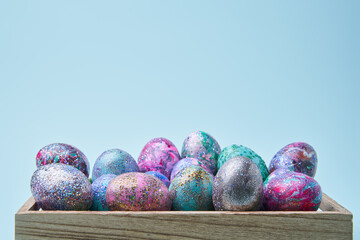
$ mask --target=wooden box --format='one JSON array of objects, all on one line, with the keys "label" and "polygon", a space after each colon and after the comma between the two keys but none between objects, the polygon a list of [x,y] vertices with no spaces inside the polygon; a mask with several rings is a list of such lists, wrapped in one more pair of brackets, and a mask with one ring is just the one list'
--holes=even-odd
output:
[{"label": "wooden box", "polygon": [[32,196],[19,210],[15,216],[15,239],[277,239],[352,239],[352,213],[323,193],[323,199],[319,211],[313,212],[273,212],[269,211],[247,212],[212,211],[194,212],[173,211],[159,212],[140,212],[118,211],[101,212],[97,211],[39,211]]}]

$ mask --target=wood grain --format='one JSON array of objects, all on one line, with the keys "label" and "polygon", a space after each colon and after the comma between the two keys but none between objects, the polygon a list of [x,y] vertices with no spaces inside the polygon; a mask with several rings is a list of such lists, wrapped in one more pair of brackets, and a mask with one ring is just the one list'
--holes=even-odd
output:
[{"label": "wood grain", "polygon": [[325,194],[321,206],[323,211],[315,212],[219,212],[215,211],[193,212],[179,212],[175,211],[157,212],[127,212],[115,211],[109,212],[81,211],[37,211],[34,199],[30,198],[20,209],[15,216],[16,225],[15,230],[16,239],[289,239],[289,237],[296,239],[352,239],[352,214]]}]

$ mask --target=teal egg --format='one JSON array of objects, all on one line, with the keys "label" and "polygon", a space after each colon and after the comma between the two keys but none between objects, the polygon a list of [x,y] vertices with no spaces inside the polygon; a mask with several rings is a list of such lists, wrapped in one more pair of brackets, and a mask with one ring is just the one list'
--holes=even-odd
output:
[{"label": "teal egg", "polygon": [[200,166],[193,165],[183,169],[180,173],[178,173],[174,179],[173,179],[169,188],[170,192],[173,202],[172,209],[179,211],[202,211],[213,210],[212,197],[213,176]]},{"label": "teal egg", "polygon": [[263,181],[265,181],[269,174],[268,168],[267,167],[263,159],[257,154],[252,150],[242,145],[238,145],[234,144],[232,145],[227,147],[223,149],[219,156],[217,163],[218,170],[227,160],[228,160],[234,157],[241,156],[250,158],[257,166],[259,169],[263,179]]}]

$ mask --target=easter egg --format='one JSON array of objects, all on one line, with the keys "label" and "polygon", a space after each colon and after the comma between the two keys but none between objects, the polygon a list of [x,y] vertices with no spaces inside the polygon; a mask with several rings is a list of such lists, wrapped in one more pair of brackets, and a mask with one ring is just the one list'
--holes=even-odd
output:
[{"label": "easter egg", "polygon": [[169,188],[170,192],[173,202],[172,209],[179,211],[200,211],[213,210],[212,199],[212,191],[213,179],[211,175],[206,170],[199,166],[192,165],[183,169],[172,181]]},{"label": "easter egg", "polygon": [[286,169],[278,169],[271,173],[265,182],[264,187],[264,209],[272,211],[315,211],[319,208],[322,198],[322,191],[320,186],[315,179],[305,174],[290,171]]},{"label": "easter egg", "polygon": [[317,162],[318,162],[316,153],[313,147],[306,143],[302,142],[296,142],[287,145],[277,152],[273,158],[270,163],[269,169],[270,173],[277,169],[281,168],[285,168],[291,171],[302,173],[314,178],[316,172],[317,166]]},{"label": "easter egg", "polygon": [[106,191],[107,187],[111,180],[115,178],[117,176],[113,174],[105,174],[96,179],[92,184],[92,189],[94,193],[94,197],[93,202],[91,209],[91,210],[98,211],[108,211],[109,209],[106,202]]},{"label": "easter egg", "polygon": [[61,163],[70,165],[78,169],[82,172],[88,177],[89,175],[89,164],[87,158],[80,150],[73,146],[67,144],[59,143],[54,143],[46,146],[39,150],[36,157],[36,163],[37,167],[49,164],[56,163]]},{"label": "easter egg", "polygon": [[234,157],[238,156],[242,156],[247,157],[253,161],[258,167],[262,176],[264,182],[269,174],[269,172],[267,166],[263,159],[251,149],[241,145],[237,145],[233,144],[233,145],[227,147],[222,150],[220,154],[218,159],[217,164],[218,169],[220,169],[223,164],[228,160]]},{"label": "easter egg", "polygon": [[196,131],[191,133],[185,140],[184,139],[181,155],[182,158],[188,158],[186,157],[195,158],[202,161],[201,162],[205,164],[212,174],[215,174],[217,170],[217,160],[220,153],[221,149],[217,141],[213,137],[206,133],[201,131]]},{"label": "easter egg", "polygon": [[92,176],[92,182],[102,175],[107,174],[113,174],[118,175],[129,172],[139,172],[138,166],[134,158],[130,154],[125,151],[118,149],[111,149],[102,153],[97,159],[94,165]]},{"label": "easter egg", "polygon": [[131,172],[122,174],[113,179],[109,184],[106,191],[106,196],[107,204],[110,210],[133,211],[162,211],[171,210],[171,204],[172,204],[168,188],[157,178],[148,174],[136,172]]},{"label": "easter egg", "polygon": [[165,138],[154,138],[145,145],[140,154],[138,160],[138,165],[141,172],[156,171],[160,172],[168,178],[169,178],[172,170],[175,164],[179,161],[180,157],[179,153],[177,149],[173,143],[169,140]]},{"label": "easter egg", "polygon": [[240,211],[259,210],[262,204],[263,194],[263,180],[259,169],[255,163],[247,157],[237,156],[226,161],[219,170],[214,179],[213,189],[213,193],[212,197],[215,210],[220,211]]},{"label": "easter egg", "polygon": [[86,176],[79,170],[69,165],[58,163],[39,166],[32,176],[31,183],[31,190],[36,202],[41,209],[46,210],[87,210],[92,206],[93,198],[93,193],[90,182]]},{"label": "easter egg", "polygon": [[170,184],[170,183],[169,179],[164,175],[159,172],[155,171],[150,171],[145,173],[156,177],[162,181],[168,188]]},{"label": "easter egg", "polygon": [[[199,160],[194,158],[184,158],[182,159],[176,163],[171,173],[170,179],[172,182],[172,180],[180,171],[189,166],[195,165],[203,167],[204,169],[210,173],[211,173],[211,172],[206,165]],[[214,176],[212,174],[210,175]]]}]

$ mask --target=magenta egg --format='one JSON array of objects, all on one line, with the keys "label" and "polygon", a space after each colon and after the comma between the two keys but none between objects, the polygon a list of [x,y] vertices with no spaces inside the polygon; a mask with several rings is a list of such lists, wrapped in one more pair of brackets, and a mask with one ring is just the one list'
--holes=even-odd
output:
[{"label": "magenta egg", "polygon": [[169,179],[172,170],[175,164],[179,161],[180,157],[179,153],[177,149],[173,143],[169,140],[165,138],[154,138],[146,144],[142,150],[138,159],[138,165],[141,172],[156,171],[160,172],[164,175]]},{"label": "magenta egg", "polygon": [[158,178],[148,174],[135,172],[128,173],[122,174],[112,180],[108,185],[106,192],[106,201],[110,210],[127,211],[167,211],[171,210],[172,202],[169,191],[165,184]]},{"label": "magenta egg", "polygon": [[263,205],[266,210],[275,211],[315,211],[319,208],[322,198],[322,191],[320,186],[316,180],[304,174],[290,171],[286,169],[278,169],[271,173],[264,184],[264,198]]}]

